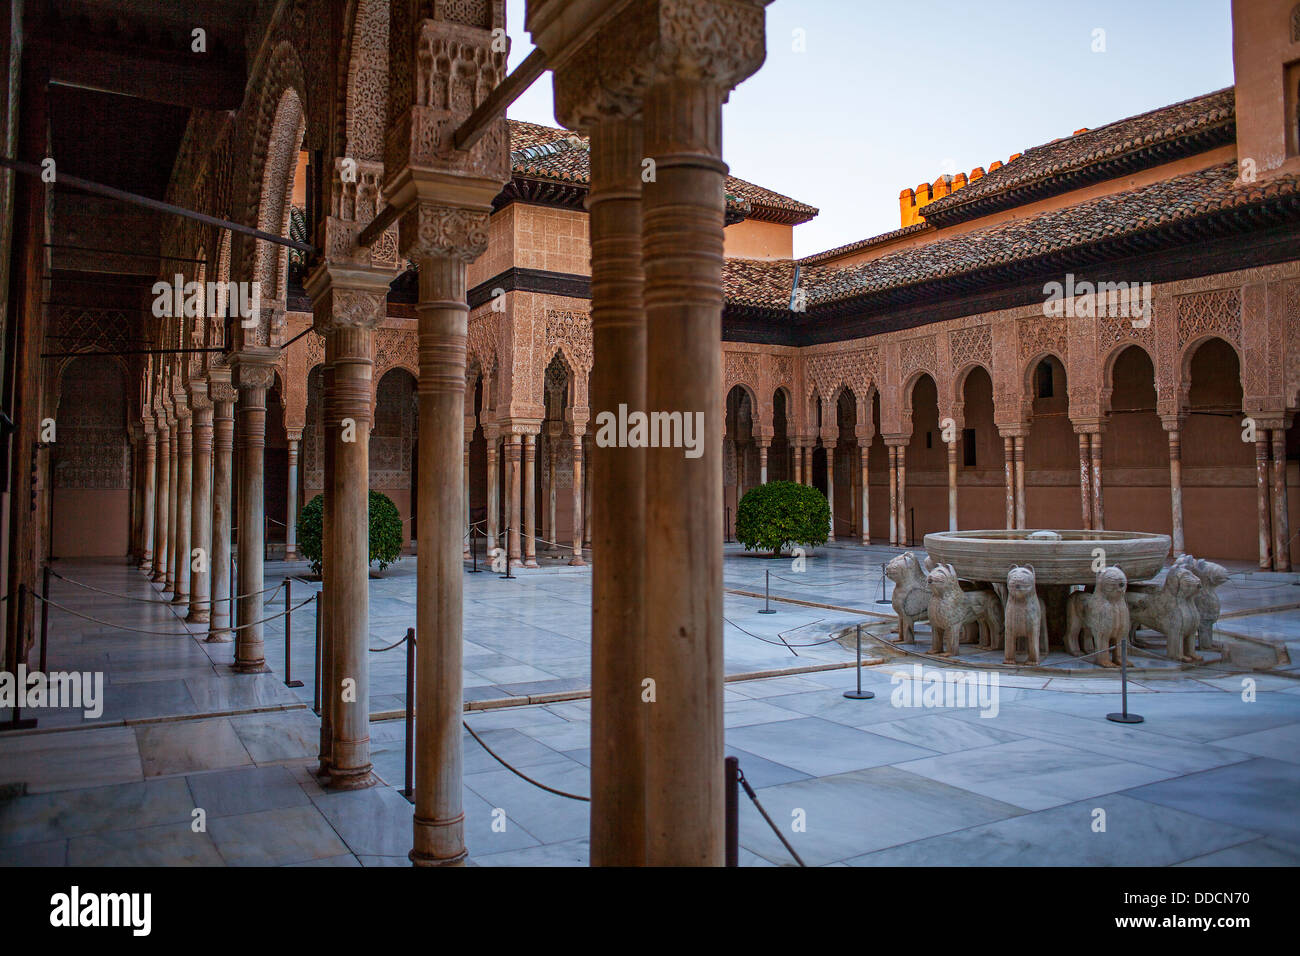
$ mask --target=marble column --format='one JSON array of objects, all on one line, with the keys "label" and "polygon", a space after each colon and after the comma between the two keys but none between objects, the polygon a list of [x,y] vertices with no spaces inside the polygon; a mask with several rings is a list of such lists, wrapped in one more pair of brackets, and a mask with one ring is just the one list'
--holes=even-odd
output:
[{"label": "marble column", "polygon": [[834,481],[834,466],[835,444],[823,441],[826,458],[827,496],[830,512],[828,535],[828,541],[835,541],[835,504]]},{"label": "marble column", "polygon": [[142,478],[143,482],[143,492],[141,513],[142,521],[142,559],[138,569],[149,573],[153,569],[156,502],[156,482],[158,435],[152,418],[147,412],[144,418],[144,454]]},{"label": "marble column", "polygon": [[1004,497],[1006,529],[1013,530],[1016,526],[1015,485],[1015,460],[1014,456],[1015,440],[1013,436],[1004,434],[1003,439],[1004,461]]},{"label": "marble column", "polygon": [[1285,425],[1271,429],[1273,469],[1272,505],[1273,509],[1272,520],[1274,544],[1274,571],[1289,571],[1291,566],[1288,503],[1288,493],[1286,481],[1287,460],[1286,455],[1286,430]]},{"label": "marble column", "polygon": [[1259,570],[1272,570],[1272,554],[1270,500],[1270,446],[1268,430],[1257,426],[1255,445],[1256,472],[1257,486],[1257,513],[1259,548]]},{"label": "marble column", "polygon": [[178,423],[177,450],[176,520],[173,604],[188,606],[192,563],[191,551],[193,476],[192,415],[188,405],[188,396],[178,395],[176,402]]},{"label": "marble column", "polygon": [[[948,531],[953,532],[958,531],[958,499],[957,476],[957,441],[955,437],[947,443],[948,514]],[[957,428],[956,434],[961,434],[961,429]]]},{"label": "marble column", "polygon": [[898,487],[897,483],[899,448],[891,444],[887,449],[889,460],[889,491],[890,495],[889,514],[889,542],[891,547],[898,546],[900,542],[897,520],[898,512]]},{"label": "marble column", "polygon": [[[593,492],[594,483],[590,474],[590,470],[586,469],[583,476],[584,480],[583,487],[583,510],[584,516],[590,514],[592,510]],[[583,546],[588,552],[591,548],[592,524],[584,519],[583,532]],[[589,453],[589,447],[591,443],[584,439],[584,459]]]},{"label": "marble column", "polygon": [[334,408],[337,392],[333,384],[333,355],[335,339],[327,334],[320,333],[323,339],[322,392],[322,486],[322,589],[320,597],[321,682],[322,686],[317,776],[328,778],[332,761],[333,723],[338,695],[327,690],[335,688],[334,651],[335,646],[333,609],[336,591],[335,578],[338,572],[338,562],[332,544],[336,490],[337,469],[335,464],[338,416]]},{"label": "marble column", "polygon": [[1173,556],[1178,557],[1185,553],[1184,537],[1180,430],[1177,421],[1165,423],[1168,438],[1170,475],[1171,535]]},{"label": "marble column", "polygon": [[262,618],[264,597],[261,593],[264,585],[264,465],[266,394],[274,380],[275,350],[255,347],[234,355],[235,372],[239,394],[237,409],[237,437],[240,453],[237,529],[237,625],[234,670],[241,673],[263,672],[269,669],[265,662]]},{"label": "marble column", "polygon": [[558,537],[556,527],[557,497],[556,479],[557,475],[557,455],[558,451],[556,441],[557,435],[548,435],[547,448],[547,473],[546,477],[547,499],[547,527],[544,536],[553,550],[557,545]]},{"label": "marble column", "polygon": [[192,381],[190,387],[190,404],[192,412],[192,483],[190,544],[193,549],[199,549],[201,560],[192,568],[189,609],[186,620],[191,623],[209,623],[211,607],[212,535],[213,502],[212,497],[213,407],[208,394],[208,383],[204,381]]},{"label": "marble column", "polygon": [[523,440],[523,466],[524,522],[523,563],[525,567],[534,568],[538,567],[536,556],[537,529],[536,524],[536,434],[530,432],[522,436]]},{"label": "marble column", "polygon": [[1093,494],[1092,507],[1094,523],[1094,530],[1105,530],[1103,501],[1102,460],[1102,436],[1101,431],[1091,434],[1091,447],[1090,451]]},{"label": "marble column", "polygon": [[498,440],[494,430],[485,429],[486,447],[486,483],[487,505],[486,528],[488,555],[490,559],[492,550],[501,547],[498,516],[500,495],[499,486]]},{"label": "marble column", "polygon": [[[325,336],[329,376],[325,377],[327,438],[333,451],[329,459],[330,520],[325,544],[332,569],[328,585],[332,592],[329,609],[329,684],[321,691],[332,698],[329,726],[326,787],[335,790],[354,790],[376,785],[370,753],[369,660],[369,489],[370,436],[373,425],[373,331],[386,314],[387,293],[393,277],[392,270],[366,268],[350,258],[320,264],[304,283],[312,301],[314,330]],[[456,509],[451,515],[453,536],[459,544],[462,506],[459,454],[454,461]],[[463,417],[457,417],[457,452],[463,441]],[[327,226],[334,229],[338,220],[331,219]],[[461,390],[465,385],[462,361]]]},{"label": "marble column", "polygon": [[[421,866],[460,865],[466,857],[462,795],[463,756],[462,743],[463,570],[459,514],[463,506],[461,451],[463,443],[467,318],[467,263],[486,248],[489,190],[500,186],[483,184],[480,206],[473,209],[451,208],[417,200],[400,220],[403,251],[418,265],[419,395],[419,468],[417,626],[416,774],[411,862]],[[420,190],[436,188],[421,182]]]},{"label": "marble column", "polygon": [[799,444],[794,444],[791,449],[793,462],[793,481],[798,484],[803,484],[803,475],[802,448]]},{"label": "marble column", "polygon": [[156,494],[155,501],[155,547],[151,578],[154,583],[165,583],[168,556],[167,537],[167,525],[169,514],[170,430],[164,414],[159,408],[157,418]]},{"label": "marble column", "polygon": [[717,426],[722,414],[722,385],[718,346],[721,336],[723,240],[723,205],[719,200],[727,167],[721,161],[721,108],[726,91],[715,85],[664,74],[647,93],[644,114],[645,153],[657,160],[657,181],[643,184],[643,254],[646,325],[647,408],[702,413],[706,436],[701,457],[688,460],[679,448],[646,449],[645,620],[645,673],[655,682],[656,702],[648,708],[645,777],[646,862],[651,865],[720,865],[723,861],[723,766],[722,465]]},{"label": "marble column", "polygon": [[572,459],[573,530],[573,556],[568,563],[572,566],[585,566],[587,562],[583,557],[583,546],[585,531],[583,488],[585,479],[583,466],[584,446],[582,431],[575,429],[572,439],[571,455]]},{"label": "marble column", "polygon": [[868,462],[870,449],[869,445],[861,445],[859,449],[860,468],[861,508],[861,525],[860,532],[862,545],[867,546],[870,542],[869,476]]},{"label": "marble column", "polygon": [[899,541],[899,547],[908,546],[910,541],[908,531],[906,492],[906,458],[907,446],[899,446],[897,464],[898,469],[897,494]]},{"label": "marble column", "polygon": [[857,457],[855,448],[846,450],[846,462],[849,481],[849,520],[848,537],[851,538],[858,534],[858,511],[859,503],[858,488],[859,472],[853,460]]},{"label": "marble column", "polygon": [[179,441],[180,421],[169,406],[169,428],[168,437],[169,447],[168,462],[166,535],[167,539],[167,562],[164,568],[164,591],[174,593],[176,585],[177,519],[177,512],[179,484],[178,476],[179,458]]},{"label": "marble column", "polygon": [[298,495],[299,455],[301,431],[287,431],[288,452],[287,457],[286,519],[286,560],[295,560],[297,555],[296,528],[298,513]]},{"label": "marble column", "polygon": [[1080,487],[1082,519],[1082,529],[1089,530],[1093,528],[1090,457],[1090,434],[1082,432],[1078,434]]},{"label": "marble column", "polygon": [[[316,326],[332,340],[332,386],[333,494],[329,548],[335,571],[331,578],[333,594],[331,606],[332,684],[329,689],[333,702],[328,785],[331,789],[359,789],[375,784],[369,749],[369,535],[368,531],[369,439],[372,423],[371,387],[373,326],[383,315],[384,293],[350,288],[332,288],[333,307],[313,294]],[[365,307],[352,311],[357,295],[364,297]],[[340,301],[346,292],[348,305]]]},{"label": "marble column", "polygon": [[522,435],[514,433],[506,435],[506,520],[507,546],[510,567],[521,567],[523,563],[521,555],[520,515],[521,493]]},{"label": "marble column", "polygon": [[209,394],[213,404],[213,476],[210,568],[212,601],[207,642],[222,643],[234,640],[230,629],[231,615],[230,573],[231,563],[234,420],[234,405],[237,395],[231,380],[230,368],[216,367],[209,371]]},{"label": "marble column", "polygon": [[760,441],[758,444],[759,456],[760,484],[768,484],[768,454],[770,441]]},{"label": "marble column", "polygon": [[[642,541],[645,534],[645,449],[594,446],[589,477],[603,492],[593,498],[589,521],[592,544],[592,615],[591,862],[593,866],[643,865],[646,851],[645,787],[646,705],[638,691],[645,676],[645,559],[640,547],[626,547],[629,541]],[[646,335],[642,257],[641,160],[644,155],[641,121],[612,110],[590,117],[592,186],[588,200],[592,251],[592,317],[594,362],[590,380],[589,405],[594,412],[616,412],[621,403],[632,409],[646,409]],[[567,78],[556,77],[558,98]],[[575,473],[575,489],[583,485]],[[575,492],[575,513],[581,503]]]},{"label": "marble column", "polygon": [[1026,528],[1026,493],[1025,450],[1025,435],[1020,435],[1015,438],[1014,456],[1015,460],[1015,489],[1016,527],[1022,530]]}]

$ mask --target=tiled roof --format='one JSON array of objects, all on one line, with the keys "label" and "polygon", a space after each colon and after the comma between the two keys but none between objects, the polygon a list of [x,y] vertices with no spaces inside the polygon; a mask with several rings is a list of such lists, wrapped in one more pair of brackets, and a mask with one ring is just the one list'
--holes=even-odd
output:
[{"label": "tiled roof", "polygon": [[[590,183],[589,142],[587,138],[562,129],[510,120],[512,172],[515,176],[586,185]],[[817,215],[818,209],[781,194],[733,176],[728,176],[725,185],[730,209],[761,220],[787,222],[793,224],[807,221]]]},{"label": "tiled roof", "polygon": [[[1020,263],[1122,237],[1136,237],[1177,225],[1186,225],[1207,215],[1285,197],[1300,201],[1300,176],[1285,176],[1270,181],[1236,186],[1237,164],[1232,162],[1042,213],[1029,218],[1004,222],[884,255],[870,261],[847,266],[801,263],[799,284],[806,292],[808,309],[982,271],[1013,263]],[[790,261],[764,262],[732,260],[724,272],[728,302],[734,305],[788,309],[795,264]]]},{"label": "tiled roof", "polygon": [[769,309],[784,309],[789,307],[794,286],[795,263],[791,260],[759,260],[728,258],[723,265],[723,286],[726,299],[729,304]]},{"label": "tiled roof", "polygon": [[1177,158],[1177,143],[1188,143],[1185,152],[1198,152],[1216,144],[1218,139],[1230,140],[1235,118],[1235,89],[1230,87],[1031,148],[1016,159],[940,199],[925,206],[920,215],[944,225],[955,211],[1000,196],[1010,200],[1008,194],[1059,179],[1066,188],[1075,188],[1069,177],[1095,165],[1113,163],[1143,152],[1151,155],[1151,164]]},{"label": "tiled roof", "polygon": [[926,231],[934,231],[933,227],[924,222],[919,222],[912,225],[837,247],[800,259],[802,265],[814,265],[890,242],[895,240]]}]

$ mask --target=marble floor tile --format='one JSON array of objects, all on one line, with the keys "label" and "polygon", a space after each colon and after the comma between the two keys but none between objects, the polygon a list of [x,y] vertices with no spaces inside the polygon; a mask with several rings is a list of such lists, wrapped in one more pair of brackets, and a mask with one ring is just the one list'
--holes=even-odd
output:
[{"label": "marble floor tile", "polygon": [[253,761],[227,718],[144,724],[135,728],[140,751],[143,773],[148,777],[234,767],[249,764]]}]

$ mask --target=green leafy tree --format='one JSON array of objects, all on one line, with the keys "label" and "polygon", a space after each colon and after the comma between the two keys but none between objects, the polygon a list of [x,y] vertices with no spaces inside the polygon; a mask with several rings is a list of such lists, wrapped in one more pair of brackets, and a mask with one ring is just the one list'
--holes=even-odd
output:
[{"label": "green leafy tree", "polygon": [[[381,572],[400,558],[403,539],[402,519],[396,506],[390,498],[380,492],[369,491],[369,563],[378,563]],[[316,495],[302,510],[297,521],[297,539],[299,552],[310,561],[312,574],[320,574],[322,565],[323,495]]]},{"label": "green leafy tree", "polygon": [[829,505],[825,495],[815,488],[787,481],[773,481],[753,488],[744,495],[737,508],[736,537],[748,550],[770,551],[776,557],[789,545],[817,546],[827,541],[830,516]]},{"label": "green leafy tree", "polygon": [[298,517],[296,529],[298,552],[309,560],[312,574],[320,575],[322,566],[323,495],[318,494],[303,507]]}]

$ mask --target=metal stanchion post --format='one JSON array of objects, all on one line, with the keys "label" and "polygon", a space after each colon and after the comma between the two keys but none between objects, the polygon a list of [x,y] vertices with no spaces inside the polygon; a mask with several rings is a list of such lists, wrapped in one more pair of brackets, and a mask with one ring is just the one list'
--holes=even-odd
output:
[{"label": "metal stanchion post", "polygon": [[506,552],[505,556],[506,560],[506,573],[503,575],[499,575],[499,579],[512,580],[516,579],[511,570],[511,555],[509,550],[510,538],[509,529],[507,529],[506,536]]},{"label": "metal stanchion post", "polygon": [[322,649],[321,643],[322,627],[320,600],[321,592],[317,591],[314,596],[315,610],[315,656],[314,673],[313,712],[319,717],[321,710],[321,683]]},{"label": "metal stanchion post", "polygon": [[233,638],[238,642],[238,634],[236,628],[237,589],[236,560],[232,549],[230,564],[230,570],[229,597],[228,601],[229,607],[229,623]]},{"label": "metal stanchion post", "polygon": [[415,628],[408,628],[406,636],[406,704],[405,727],[405,788],[402,794],[409,800],[413,800],[414,740],[415,653]]},{"label": "metal stanchion post", "polygon": [[886,596],[886,578],[887,580],[886,569],[887,565],[882,562],[881,567],[882,580],[881,581],[881,596],[874,603],[884,605],[892,605],[892,600]]},{"label": "metal stanchion post", "polygon": [[725,820],[725,867],[738,867],[739,833],[739,785],[738,758],[729,755],[724,762]]},{"label": "metal stanchion post", "polygon": [[[21,718],[21,702],[25,693],[25,687],[17,686],[10,721],[0,726],[0,730],[15,730],[30,729],[37,726],[37,720],[33,718]],[[17,675],[17,649],[20,645],[24,627],[26,607],[26,588],[25,583],[20,583],[18,587],[16,620],[19,637],[13,644],[14,649],[12,658],[14,662],[13,669],[15,680]]]},{"label": "metal stanchion post", "polygon": [[772,614],[777,612],[770,608],[770,570],[765,570],[765,607],[757,613],[764,614]]},{"label": "metal stanchion post", "polygon": [[41,614],[40,649],[40,672],[44,675],[47,671],[48,605],[51,572],[47,563],[43,568]]},{"label": "metal stanchion post", "polygon": [[856,690],[844,692],[843,697],[860,700],[874,698],[874,693],[862,690],[861,677],[862,665],[861,642],[861,630],[862,626],[859,622],[856,627]]},{"label": "metal stanchion post", "polygon": [[1109,713],[1106,718],[1112,722],[1133,724],[1144,722],[1143,716],[1129,713],[1127,707],[1127,649],[1128,641],[1126,637],[1121,642],[1121,679],[1122,711],[1118,713]]},{"label": "metal stanchion post", "polygon": [[291,644],[292,630],[291,626],[292,604],[292,578],[285,578],[285,686],[290,688],[303,687],[303,681],[291,679]]}]

